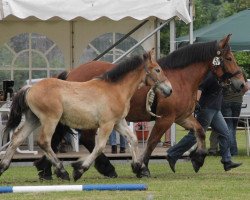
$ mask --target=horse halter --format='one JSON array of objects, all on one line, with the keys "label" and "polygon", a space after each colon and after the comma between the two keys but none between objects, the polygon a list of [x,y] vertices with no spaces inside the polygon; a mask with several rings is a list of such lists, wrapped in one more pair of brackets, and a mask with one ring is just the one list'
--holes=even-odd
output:
[{"label": "horse halter", "polygon": [[146,78],[149,77],[154,83],[153,89],[154,91],[157,86],[158,88],[158,86],[161,82],[153,77],[152,74],[148,69],[146,65],[144,65],[144,69],[146,73],[145,84],[146,82]]},{"label": "horse halter", "polygon": [[231,83],[231,78],[237,75],[242,73],[242,71],[240,70],[235,71],[237,72],[232,73],[227,71],[224,61],[224,59],[228,59],[227,58],[223,58],[223,56],[222,56],[224,52],[230,50],[230,48],[228,44],[224,49],[220,50],[217,51],[217,56],[214,57],[212,61],[212,65],[211,69],[212,73],[216,74],[215,72],[218,67],[221,67],[223,74],[221,77],[218,77],[219,84],[222,84],[220,85],[225,86],[225,83],[223,82],[228,81],[228,83],[226,83],[226,85],[230,85]]}]

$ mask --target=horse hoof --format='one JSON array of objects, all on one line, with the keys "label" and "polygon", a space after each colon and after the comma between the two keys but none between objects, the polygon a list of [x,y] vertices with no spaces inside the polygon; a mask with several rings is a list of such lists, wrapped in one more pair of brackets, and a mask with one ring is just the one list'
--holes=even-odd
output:
[{"label": "horse hoof", "polygon": [[65,170],[61,171],[63,170],[55,169],[55,173],[57,177],[62,179],[63,180],[70,181],[70,178],[68,172]]},{"label": "horse hoof", "polygon": [[111,178],[117,178],[118,176],[116,172],[114,171],[112,171],[110,172],[104,176]]},{"label": "horse hoof", "polygon": [[207,155],[208,154],[204,151],[194,151],[190,153],[191,162],[193,167],[194,171],[197,173],[202,166],[203,166],[205,159],[205,158]]},{"label": "horse hoof", "polygon": [[42,181],[52,181],[53,180],[52,176],[40,176],[39,174],[39,180]]},{"label": "horse hoof", "polygon": [[133,163],[131,164],[132,170],[134,174],[138,174],[140,172],[142,164],[141,166],[141,164],[137,162],[138,163]]},{"label": "horse hoof", "polygon": [[73,173],[73,177],[74,181],[76,181],[81,178],[82,174],[83,174],[83,170],[78,170],[80,169],[76,170],[74,168]]},{"label": "horse hoof", "polygon": [[52,173],[48,174],[47,175],[44,171],[40,171],[38,174],[39,178],[39,180],[44,181],[44,180],[47,181],[53,180],[52,175]]},{"label": "horse hoof", "polygon": [[136,173],[137,178],[148,177],[150,177],[150,173],[149,169],[145,166],[144,167],[143,166],[137,174]]},{"label": "horse hoof", "polygon": [[76,181],[81,178],[82,174],[89,169],[87,167],[83,167],[82,165],[82,161],[77,161],[79,162],[72,163],[71,165],[73,168],[73,177],[74,181]]}]

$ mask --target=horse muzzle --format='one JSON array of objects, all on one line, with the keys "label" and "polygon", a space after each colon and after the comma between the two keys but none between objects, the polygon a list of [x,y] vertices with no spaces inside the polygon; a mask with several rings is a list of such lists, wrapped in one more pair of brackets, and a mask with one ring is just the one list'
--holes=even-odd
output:
[{"label": "horse muzzle", "polygon": [[248,84],[241,81],[242,80],[232,78],[231,80],[232,86],[235,90],[237,92],[241,92],[245,93],[249,88]]},{"label": "horse muzzle", "polygon": [[155,89],[160,92],[161,92],[164,97],[169,97],[172,93],[172,87],[170,83],[161,82],[159,85],[158,83]]}]

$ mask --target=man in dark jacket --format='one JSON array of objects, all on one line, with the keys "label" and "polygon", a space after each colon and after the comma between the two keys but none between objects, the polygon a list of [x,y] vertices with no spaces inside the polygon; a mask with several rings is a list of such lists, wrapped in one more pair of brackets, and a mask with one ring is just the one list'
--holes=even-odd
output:
[{"label": "man in dark jacket", "polygon": [[[224,170],[227,171],[240,166],[242,163],[235,163],[231,161],[231,158],[229,142],[229,131],[226,123],[221,112],[222,94],[222,88],[217,79],[215,75],[210,72],[202,83],[199,88],[198,94],[199,104],[201,108],[197,115],[197,119],[198,121],[204,129],[206,131],[210,125],[219,135],[219,142],[221,157],[222,157],[221,162],[224,166]],[[170,148],[167,152],[167,159],[171,168],[174,173],[175,171],[175,165],[177,160],[188,150],[196,143],[196,138],[194,132],[190,131],[187,135],[182,138],[177,144]],[[195,171],[198,172],[200,166],[193,165]]]}]

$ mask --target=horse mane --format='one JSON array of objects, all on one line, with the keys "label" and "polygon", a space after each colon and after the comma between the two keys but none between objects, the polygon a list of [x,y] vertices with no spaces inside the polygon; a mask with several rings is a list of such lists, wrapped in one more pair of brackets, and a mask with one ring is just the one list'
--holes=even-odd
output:
[{"label": "horse mane", "polygon": [[203,62],[211,59],[216,56],[218,48],[218,46],[217,41],[211,41],[213,42],[199,43],[191,44],[184,47],[177,49],[179,50],[174,51],[167,56],[162,58],[157,61],[160,66],[164,69],[164,68],[171,69],[180,68],[184,68],[193,63]]},{"label": "horse mane", "polygon": [[68,76],[69,72],[68,71],[64,71],[62,72],[56,76],[57,79],[66,80]]},{"label": "horse mane", "polygon": [[138,67],[142,65],[144,61],[142,57],[137,55],[125,60],[115,66],[115,67],[98,77],[99,78],[102,80],[104,80],[110,82],[116,82],[119,80],[125,75],[129,72],[130,72],[137,69]]}]

